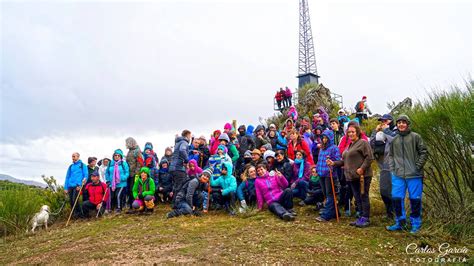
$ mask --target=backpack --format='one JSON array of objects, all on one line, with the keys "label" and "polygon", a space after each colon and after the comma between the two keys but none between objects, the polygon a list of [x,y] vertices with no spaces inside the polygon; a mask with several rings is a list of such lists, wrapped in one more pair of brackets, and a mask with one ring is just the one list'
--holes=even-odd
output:
[{"label": "backpack", "polygon": [[363,101],[359,101],[359,103],[358,101],[355,107],[356,112],[363,112],[364,108],[364,103]]},{"label": "backpack", "polygon": [[385,141],[378,140],[380,141],[375,140],[373,143],[373,153],[375,158],[377,159],[384,155],[385,151]]}]

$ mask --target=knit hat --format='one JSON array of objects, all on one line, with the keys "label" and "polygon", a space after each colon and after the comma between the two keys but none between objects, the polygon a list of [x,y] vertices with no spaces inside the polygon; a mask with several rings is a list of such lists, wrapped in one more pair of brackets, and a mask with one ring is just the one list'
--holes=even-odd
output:
[{"label": "knit hat", "polygon": [[205,168],[207,169],[203,170],[202,174],[204,175],[204,174],[208,176],[209,177],[211,177],[213,173],[213,169],[210,167],[209,168]]},{"label": "knit hat", "polygon": [[367,99],[367,97],[365,96],[363,96],[362,99],[363,100]]},{"label": "knit hat", "polygon": [[344,109],[340,109],[338,112],[338,113],[342,113],[345,114],[345,110]]},{"label": "knit hat", "polygon": [[226,133],[222,133],[219,137],[218,139],[219,141],[223,140],[227,141],[228,144],[230,141],[229,137]]},{"label": "knit hat", "polygon": [[264,160],[266,161],[268,157],[272,157],[275,158],[275,152],[271,151],[272,150],[267,150],[266,152],[265,150],[264,156]]},{"label": "knit hat", "polygon": [[256,149],[255,149],[250,153],[253,154],[258,154],[260,157],[262,155],[260,150]]},{"label": "knit hat", "polygon": [[99,172],[97,168],[96,171],[95,169],[91,175],[92,176],[99,176]]},{"label": "knit hat", "polygon": [[147,173],[148,178],[150,175],[150,169],[147,167],[142,167],[140,170],[140,174],[144,172]]},{"label": "knit hat", "polygon": [[251,156],[251,152],[252,151],[249,150],[245,151],[244,156],[244,158],[250,158]]},{"label": "knit hat", "polygon": [[230,123],[226,123],[224,126],[224,129],[227,130],[232,130],[232,125]]},{"label": "knit hat", "polygon": [[272,150],[272,145],[269,143],[265,144],[263,146],[268,152],[268,150]]},{"label": "knit hat", "polygon": [[218,146],[217,150],[223,150],[225,154],[226,152],[227,154],[228,149],[227,151],[227,147],[221,144],[221,145]]},{"label": "knit hat", "polygon": [[274,124],[270,124],[269,129],[273,129],[271,128],[276,129],[276,125]]}]

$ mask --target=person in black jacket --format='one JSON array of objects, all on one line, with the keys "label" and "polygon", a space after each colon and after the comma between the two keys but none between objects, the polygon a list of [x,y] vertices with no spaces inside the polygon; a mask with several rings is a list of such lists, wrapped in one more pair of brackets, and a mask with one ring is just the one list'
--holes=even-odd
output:
[{"label": "person in black jacket", "polygon": [[169,169],[173,182],[173,195],[179,190],[186,180],[187,176],[186,171],[187,164],[189,160],[188,158],[189,150],[189,142],[191,139],[191,132],[188,130],[183,130],[181,136],[175,139],[175,145],[170,164]]},{"label": "person in black jacket", "polygon": [[280,172],[285,176],[288,181],[289,184],[293,177],[293,170],[292,165],[290,161],[282,150],[278,150],[275,154],[274,168],[278,170]]},{"label": "person in black jacket", "polygon": [[168,168],[169,163],[167,159],[163,158],[159,165],[160,165],[160,167],[158,171],[158,179],[153,181],[157,184],[158,184],[157,188],[155,191],[155,198],[163,199],[162,200],[162,201],[167,202],[171,201],[173,194],[172,195],[173,188],[173,184],[171,175],[169,172],[169,166]]}]

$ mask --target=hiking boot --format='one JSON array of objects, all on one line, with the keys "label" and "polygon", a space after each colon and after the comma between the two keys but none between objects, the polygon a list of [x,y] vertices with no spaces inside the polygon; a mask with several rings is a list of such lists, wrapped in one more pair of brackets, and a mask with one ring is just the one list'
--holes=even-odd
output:
[{"label": "hiking boot", "polygon": [[286,212],[288,213],[283,214],[282,219],[285,221],[294,221],[295,219],[296,218],[292,215],[290,214],[292,213]]},{"label": "hiking boot", "polygon": [[356,226],[356,225],[360,218],[354,221],[349,224],[351,226]]},{"label": "hiking boot", "polygon": [[345,216],[348,217],[352,216],[351,215],[351,211],[350,210],[346,210],[345,212]]},{"label": "hiking boot", "polygon": [[405,219],[399,221],[397,218],[395,223],[396,224],[394,224],[390,226],[386,226],[386,230],[391,231],[396,231],[407,230],[406,225],[406,220],[403,220]]},{"label": "hiking boot", "polygon": [[323,203],[319,202],[316,203],[315,211],[320,211],[323,207]]},{"label": "hiking boot", "polygon": [[175,211],[170,211],[172,212],[168,212],[166,216],[167,219],[175,217],[179,216],[178,215]]},{"label": "hiking boot", "polygon": [[362,217],[356,222],[355,226],[359,228],[364,228],[369,226],[370,224],[369,218],[363,217]]},{"label": "hiking boot", "polygon": [[116,214],[120,214],[122,210],[120,209],[116,209],[115,212]]},{"label": "hiking boot", "polygon": [[297,215],[297,214],[294,209],[291,209],[287,211],[291,214],[291,215],[296,217]]},{"label": "hiking boot", "polygon": [[421,228],[421,217],[415,218],[410,217],[411,227],[410,233],[413,234],[417,234]]},{"label": "hiking boot", "polygon": [[302,200],[297,204],[302,207],[306,205],[304,201]]},{"label": "hiking boot", "polygon": [[328,220],[324,219],[324,218],[320,216],[316,218],[316,221],[323,222],[328,222]]},{"label": "hiking boot", "polygon": [[124,213],[129,214],[134,214],[137,212],[133,209],[129,209]]},{"label": "hiking boot", "polygon": [[359,211],[357,211],[355,215],[356,218],[360,218],[361,216]]}]

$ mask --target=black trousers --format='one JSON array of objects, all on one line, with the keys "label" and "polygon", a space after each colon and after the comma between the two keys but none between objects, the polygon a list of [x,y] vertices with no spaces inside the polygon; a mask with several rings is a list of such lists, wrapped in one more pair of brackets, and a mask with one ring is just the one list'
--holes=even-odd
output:
[{"label": "black trousers", "polygon": [[[78,191],[75,186],[74,188],[69,188],[68,191],[69,200],[71,208],[73,207],[77,197],[79,195],[79,191]],[[73,211],[73,214],[75,217],[80,216],[81,212],[80,204],[79,199]]]},{"label": "black trousers", "polygon": [[185,172],[181,171],[171,171],[170,174],[172,178],[173,182],[173,198],[175,198],[175,196],[182,186],[186,181],[187,177],[187,175]]},{"label": "black trousers", "polygon": [[282,218],[284,214],[285,214],[289,211],[287,210],[293,209],[293,194],[291,188],[286,188],[283,192],[278,200],[270,204],[269,209],[270,211],[280,218]]},{"label": "black trousers", "polygon": [[[89,218],[90,216],[90,211],[95,210],[93,211],[97,211],[97,205],[87,200],[88,201],[83,202],[83,203],[81,206],[82,215],[86,218]],[[105,210],[105,204],[102,204],[101,208],[100,209],[100,216],[103,215],[103,214]],[[96,212],[93,214],[96,215]]]},{"label": "black trousers", "polygon": [[364,195],[361,195],[360,186],[360,180],[351,181],[349,182],[356,201],[361,211],[361,216],[367,218],[371,217],[370,216],[370,208],[369,191],[372,177],[364,177]]}]

